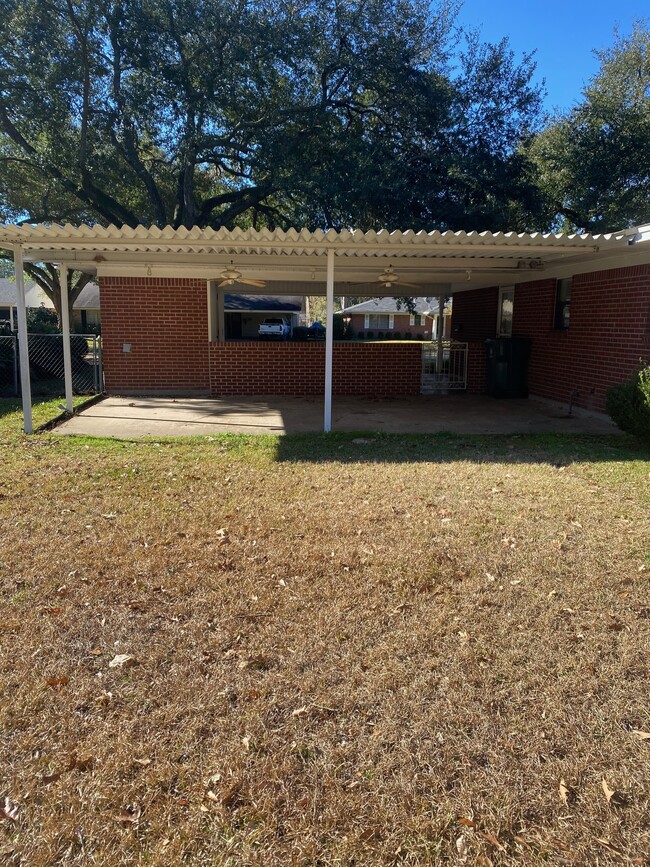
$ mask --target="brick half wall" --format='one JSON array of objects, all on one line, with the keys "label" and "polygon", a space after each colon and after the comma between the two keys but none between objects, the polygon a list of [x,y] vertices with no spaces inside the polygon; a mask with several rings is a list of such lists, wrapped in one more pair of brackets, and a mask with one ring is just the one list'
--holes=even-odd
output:
[{"label": "brick half wall", "polygon": [[[207,285],[205,280],[196,279],[100,277],[103,358],[106,390],[110,393],[209,393],[209,359]],[[124,344],[130,345],[130,352],[124,352]]]},{"label": "brick half wall", "polygon": [[[210,389],[213,396],[234,395],[277,394],[298,396],[323,394],[325,385],[325,347],[323,343],[230,343],[216,342],[210,344]],[[336,342],[333,351],[333,394],[356,396],[394,396],[419,394],[422,368],[421,347],[416,344],[382,344],[340,343]]]}]

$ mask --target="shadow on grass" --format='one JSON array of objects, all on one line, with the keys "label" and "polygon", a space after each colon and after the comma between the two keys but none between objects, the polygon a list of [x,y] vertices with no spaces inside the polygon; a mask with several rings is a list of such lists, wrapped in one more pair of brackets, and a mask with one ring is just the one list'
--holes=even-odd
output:
[{"label": "shadow on grass", "polygon": [[396,463],[447,463],[459,461],[478,463],[546,463],[558,466],[564,466],[578,462],[609,462],[650,461],[650,449],[631,437],[615,435],[546,434],[522,435],[503,434],[481,435],[458,435],[449,433],[427,434],[343,434],[334,433],[314,435],[286,435],[278,438],[276,456],[277,462]]}]

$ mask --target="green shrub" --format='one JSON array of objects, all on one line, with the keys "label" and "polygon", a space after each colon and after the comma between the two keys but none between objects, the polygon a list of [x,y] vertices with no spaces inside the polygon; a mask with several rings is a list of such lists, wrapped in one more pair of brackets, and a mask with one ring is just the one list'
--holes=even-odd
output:
[{"label": "green shrub", "polygon": [[307,326],[294,326],[292,333],[292,340],[297,341],[305,341],[308,339],[309,333]]},{"label": "green shrub", "polygon": [[374,339],[375,336],[373,331],[367,331],[366,336],[366,338],[370,340]]},{"label": "green shrub", "polygon": [[393,339],[398,340],[402,338],[401,332],[397,331],[394,331],[392,337],[393,335]]},{"label": "green shrub", "polygon": [[384,332],[380,331],[378,331],[377,334],[377,338],[381,340],[384,339]]},{"label": "green shrub", "polygon": [[613,420],[622,430],[635,435],[650,443],[650,364],[638,371],[627,381],[609,389],[606,399],[606,409]]},{"label": "green shrub", "polygon": [[58,319],[56,313],[42,304],[37,308],[29,308],[26,315],[27,319],[27,330],[29,333],[50,334],[59,333]]},{"label": "green shrub", "polygon": [[411,340],[413,339],[413,335],[412,332],[408,331],[404,335],[406,340]]}]

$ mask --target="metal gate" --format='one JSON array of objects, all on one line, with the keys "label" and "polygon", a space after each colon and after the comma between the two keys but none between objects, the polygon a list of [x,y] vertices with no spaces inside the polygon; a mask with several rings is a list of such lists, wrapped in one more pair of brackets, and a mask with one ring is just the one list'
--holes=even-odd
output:
[{"label": "metal gate", "polygon": [[452,391],[461,391],[467,389],[467,367],[468,343],[446,340],[441,342],[425,343],[422,347],[421,394],[445,394]]},{"label": "metal gate", "polygon": [[[63,336],[59,334],[38,334],[30,333],[28,337],[31,391],[34,396],[62,396],[65,391],[63,351]],[[81,335],[73,334],[70,339],[73,393],[78,394],[90,394],[103,392],[103,376],[101,346],[101,338],[93,334]],[[0,335],[0,396],[18,396],[20,392],[19,335]]]}]

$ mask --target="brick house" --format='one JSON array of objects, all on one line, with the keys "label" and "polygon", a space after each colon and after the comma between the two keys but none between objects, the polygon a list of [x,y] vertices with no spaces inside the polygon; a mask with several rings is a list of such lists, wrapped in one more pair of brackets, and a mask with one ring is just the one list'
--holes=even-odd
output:
[{"label": "brick house", "polygon": [[[602,411],[607,387],[628,377],[650,353],[650,226],[635,227],[604,235],[583,235],[456,232],[396,232],[192,229],[0,225],[0,244],[15,250],[17,286],[23,287],[22,260],[57,263],[65,286],[70,263],[97,278],[101,290],[104,371],[107,391],[115,393],[249,394],[324,395],[324,430],[330,430],[332,394],[385,396],[420,394],[425,359],[441,382],[456,346],[463,352],[463,388],[475,394],[486,390],[486,339],[497,334],[529,337],[532,342],[528,380],[530,394]],[[403,296],[414,286],[422,286],[421,296],[454,298],[450,343],[441,338],[435,342],[333,342],[334,295]],[[262,287],[257,294],[305,296],[323,294],[327,301],[327,340],[323,343],[263,343],[227,340],[225,286],[235,282]],[[29,394],[23,396],[27,431],[31,417]],[[29,362],[21,353],[21,370]]]},{"label": "brick house", "polygon": [[603,411],[608,388],[626,379],[642,361],[650,362],[650,263],[575,275],[567,277],[476,289],[455,295],[452,320],[452,337],[470,343],[470,356],[474,359],[471,391],[485,392],[484,342],[488,338],[517,336],[531,338],[528,368],[529,394],[563,403],[570,403],[592,410]]},{"label": "brick house", "polygon": [[[373,298],[363,302],[343,308],[340,313],[344,317],[349,317],[349,327],[355,336],[370,338],[383,334],[390,337],[394,335],[402,339],[437,339],[439,324],[438,298],[429,297],[414,297],[412,301],[412,311],[406,309],[405,305],[394,298]],[[451,333],[451,302],[445,306],[443,335],[448,339]]]}]

